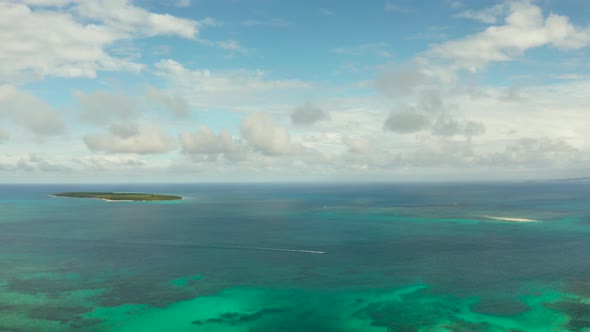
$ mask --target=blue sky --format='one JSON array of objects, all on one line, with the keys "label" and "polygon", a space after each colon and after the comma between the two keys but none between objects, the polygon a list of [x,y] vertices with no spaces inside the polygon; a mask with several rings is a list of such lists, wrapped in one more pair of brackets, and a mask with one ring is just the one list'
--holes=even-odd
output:
[{"label": "blue sky", "polygon": [[590,10],[582,0],[430,1],[298,1],[244,0],[211,1],[99,0],[0,0],[0,169],[0,182],[84,182],[314,181],[496,180],[586,176],[590,165],[587,106],[590,96],[589,76]]}]

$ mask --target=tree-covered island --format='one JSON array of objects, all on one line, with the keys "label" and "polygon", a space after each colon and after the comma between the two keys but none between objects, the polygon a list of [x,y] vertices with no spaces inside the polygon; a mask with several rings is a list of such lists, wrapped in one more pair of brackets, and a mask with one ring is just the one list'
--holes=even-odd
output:
[{"label": "tree-covered island", "polygon": [[145,193],[125,193],[103,192],[65,192],[61,193],[55,193],[51,196],[63,197],[82,198],[91,198],[107,200],[118,201],[159,201],[180,200],[183,198],[179,196],[159,194]]}]

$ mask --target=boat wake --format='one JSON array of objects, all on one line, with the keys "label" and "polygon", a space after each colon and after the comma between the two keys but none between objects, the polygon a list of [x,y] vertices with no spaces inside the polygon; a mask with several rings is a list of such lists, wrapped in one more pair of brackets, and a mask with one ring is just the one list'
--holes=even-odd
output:
[{"label": "boat wake", "polygon": [[285,252],[309,254],[326,254],[325,251],[303,249],[281,248],[262,247],[250,246],[240,246],[221,244],[199,244],[191,242],[162,240],[119,240],[97,239],[86,239],[64,238],[16,234],[5,233],[0,235],[0,238],[4,237],[15,238],[19,237],[24,238],[50,240],[64,242],[76,242],[89,243],[99,245],[137,246],[149,246],[172,247],[180,247],[202,249],[215,249],[238,250],[266,251],[279,252]]},{"label": "boat wake", "polygon": [[197,244],[188,242],[168,241],[148,240],[150,241],[121,241],[116,243],[126,244],[149,245],[169,246],[182,247],[213,249],[245,250],[262,251],[287,252],[310,254],[324,254],[327,252],[322,251],[302,249],[280,248],[261,247],[247,246],[237,246],[220,244],[206,245]]}]

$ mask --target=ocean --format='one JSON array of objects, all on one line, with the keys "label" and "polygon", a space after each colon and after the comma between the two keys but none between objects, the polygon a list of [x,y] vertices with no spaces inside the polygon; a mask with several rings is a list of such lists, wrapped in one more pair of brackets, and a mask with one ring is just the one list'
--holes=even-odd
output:
[{"label": "ocean", "polygon": [[[0,185],[0,331],[443,331],[590,331],[590,184],[581,182],[548,182],[544,183],[327,184]],[[53,197],[49,194],[66,191],[131,191],[181,195],[184,200],[160,202],[108,202],[100,200]]]}]

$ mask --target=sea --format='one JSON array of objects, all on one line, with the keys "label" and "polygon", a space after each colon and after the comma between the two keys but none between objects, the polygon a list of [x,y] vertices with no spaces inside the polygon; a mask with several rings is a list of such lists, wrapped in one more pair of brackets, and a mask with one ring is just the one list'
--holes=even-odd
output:
[{"label": "sea", "polygon": [[[103,331],[251,331],[590,331],[590,182],[565,182],[332,184],[321,183],[29,185],[0,185],[0,332]],[[183,200],[156,202],[120,202],[50,196],[65,191],[145,192],[180,195]]]}]

